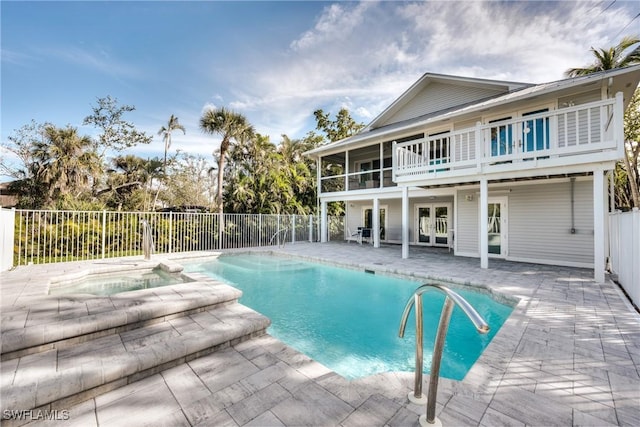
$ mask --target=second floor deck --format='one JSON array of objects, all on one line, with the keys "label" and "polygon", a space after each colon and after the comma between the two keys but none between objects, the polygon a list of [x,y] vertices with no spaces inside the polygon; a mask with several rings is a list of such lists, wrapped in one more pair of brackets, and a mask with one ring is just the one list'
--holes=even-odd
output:
[{"label": "second floor deck", "polygon": [[426,129],[415,136],[388,140],[336,154],[324,159],[333,164],[333,169],[327,167],[320,179],[321,193],[378,191],[401,185],[421,186],[462,183],[476,181],[485,176],[489,179],[512,178],[560,173],[586,172],[594,165],[619,160],[624,155],[623,106],[622,92],[613,98],[555,109],[543,109],[522,114],[505,113],[494,119],[477,121],[474,126],[456,129],[455,122],[450,131],[431,133]]}]

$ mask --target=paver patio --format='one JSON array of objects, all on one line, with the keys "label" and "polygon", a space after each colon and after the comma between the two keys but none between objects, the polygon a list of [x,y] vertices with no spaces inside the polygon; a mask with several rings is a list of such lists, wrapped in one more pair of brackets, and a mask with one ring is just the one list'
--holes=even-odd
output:
[{"label": "paver patio", "polygon": [[[483,287],[518,301],[513,313],[462,382],[441,379],[438,396],[437,414],[444,425],[474,425],[491,426],[640,425],[640,317],[614,283],[595,284],[591,270],[490,260],[489,270],[479,269],[479,260],[452,256],[446,250],[411,248],[409,259],[402,259],[399,246],[389,246],[376,249],[366,245],[330,243],[322,244],[300,243],[270,250],[308,259],[383,273],[409,275]],[[62,421],[39,421],[31,425],[97,426],[140,425],[230,425],[266,426],[271,425],[414,426],[425,407],[409,403],[406,396],[413,386],[413,373],[390,373],[349,381],[271,337],[263,335],[176,366],[67,408],[69,419]],[[28,310],[21,315],[17,307],[29,307],[29,302],[41,298],[51,275],[84,268],[94,262],[23,267],[0,274],[3,312],[2,327],[28,322],[36,313]],[[11,389],[20,379],[14,377],[29,356],[2,362],[2,387]],[[52,349],[51,363],[60,363],[64,359]],[[60,310],[77,310],[60,305]],[[15,424],[5,419],[3,425]]]}]

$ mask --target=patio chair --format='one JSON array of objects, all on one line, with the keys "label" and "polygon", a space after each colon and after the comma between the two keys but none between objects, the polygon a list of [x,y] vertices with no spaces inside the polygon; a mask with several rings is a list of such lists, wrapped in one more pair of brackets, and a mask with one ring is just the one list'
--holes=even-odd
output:
[{"label": "patio chair", "polygon": [[362,234],[360,228],[355,232],[352,232],[347,226],[347,240],[349,244],[354,239],[357,243],[362,244]]},{"label": "patio chair", "polygon": [[367,239],[368,243],[373,244],[373,240],[372,229],[370,228],[365,228],[359,227],[359,232],[361,236],[360,238],[360,242],[362,245],[362,240]]}]

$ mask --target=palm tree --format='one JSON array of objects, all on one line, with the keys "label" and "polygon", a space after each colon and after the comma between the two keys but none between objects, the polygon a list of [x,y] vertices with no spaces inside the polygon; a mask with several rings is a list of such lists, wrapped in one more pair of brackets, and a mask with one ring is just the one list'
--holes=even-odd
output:
[{"label": "palm tree", "polygon": [[83,190],[87,189],[90,184],[91,177],[95,176],[100,169],[98,160],[92,148],[92,140],[87,136],[81,136],[77,133],[77,129],[70,126],[60,128],[50,125],[44,128],[43,140],[34,143],[33,152],[33,157],[38,166],[37,174],[40,181],[46,184],[48,189],[46,202],[50,203],[64,195],[70,192],[76,193],[70,196],[77,198]]},{"label": "palm tree", "polygon": [[251,139],[255,133],[253,126],[247,120],[244,116],[239,113],[226,109],[224,107],[217,109],[211,108],[204,112],[200,120],[200,127],[203,132],[214,135],[222,135],[222,139],[217,157],[218,161],[217,197],[219,218],[218,235],[218,244],[221,249],[224,226],[224,217],[223,219],[224,207],[222,192],[225,158],[233,141],[242,142]]},{"label": "palm tree", "polygon": [[[582,68],[572,68],[567,70],[565,74],[570,77],[583,76],[601,71],[625,67],[637,64],[640,64],[640,38],[636,37],[626,36],[616,46],[605,49],[601,48],[597,50],[593,48],[590,48],[596,59],[592,65]],[[630,117],[638,107],[632,102],[625,113],[625,139],[626,153],[623,159],[629,180],[633,202],[633,206],[640,207],[640,178],[638,175],[638,161],[640,157],[640,152],[637,141],[635,147],[631,133],[638,132],[637,124],[635,125]],[[622,54],[636,44],[638,45],[626,55]],[[637,89],[632,98],[637,99]]]},{"label": "palm tree", "polygon": [[200,120],[200,127],[203,132],[214,135],[217,134],[222,136],[222,140],[220,145],[218,159],[217,199],[218,203],[218,210],[221,218],[224,211],[222,193],[224,168],[225,158],[231,146],[232,142],[243,142],[253,137],[255,132],[253,127],[242,114],[227,109],[223,107],[218,109],[209,109],[204,112]]},{"label": "palm tree", "polygon": [[174,130],[182,130],[185,135],[186,133],[185,128],[179,122],[177,117],[172,114],[169,119],[167,126],[162,126],[158,132],[158,136],[163,135],[164,149],[164,163],[163,161],[165,175],[166,174],[167,154],[168,150],[171,145],[171,135]]},{"label": "palm tree", "polygon": [[[186,133],[185,128],[179,122],[177,117],[172,114],[170,117],[167,125],[160,128],[157,134],[162,135],[164,144],[163,174],[166,179],[167,175],[166,171],[167,163],[167,154],[170,147],[172,139],[171,138],[173,130],[182,130],[185,135]],[[160,186],[158,186],[153,204],[153,208],[155,208],[160,190]]]},{"label": "palm tree", "polygon": [[640,43],[640,38],[636,37],[626,36],[615,46],[605,49],[602,48],[598,49],[590,48],[591,51],[595,57],[594,63],[585,67],[568,69],[565,73],[568,77],[574,77],[586,75],[605,70],[620,68],[640,63],[640,44],[627,54],[623,55],[625,51],[635,45]]}]

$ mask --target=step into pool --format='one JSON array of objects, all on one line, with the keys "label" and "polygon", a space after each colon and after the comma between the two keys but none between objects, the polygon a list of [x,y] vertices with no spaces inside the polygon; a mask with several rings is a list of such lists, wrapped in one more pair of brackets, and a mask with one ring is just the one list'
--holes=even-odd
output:
[{"label": "step into pool", "polygon": [[[214,260],[185,263],[185,272],[200,272],[227,283],[243,291],[240,302],[270,318],[273,324],[267,331],[274,337],[323,364],[346,378],[353,379],[389,371],[413,371],[415,366],[415,320],[412,313],[404,338],[398,338],[398,330],[404,307],[420,282],[263,254],[241,254],[237,255],[224,255]],[[510,314],[513,307],[505,302],[496,301],[487,294],[456,287],[455,291],[464,297],[487,321],[491,328],[488,334],[480,335],[459,308],[454,309],[442,359],[441,376],[458,380],[463,378]],[[424,372],[429,372],[432,350],[444,296],[436,292],[424,294]]]}]

